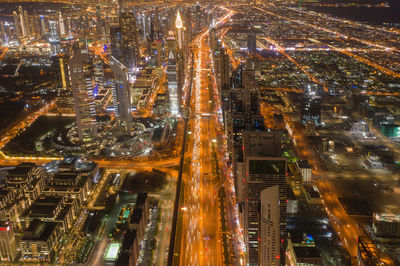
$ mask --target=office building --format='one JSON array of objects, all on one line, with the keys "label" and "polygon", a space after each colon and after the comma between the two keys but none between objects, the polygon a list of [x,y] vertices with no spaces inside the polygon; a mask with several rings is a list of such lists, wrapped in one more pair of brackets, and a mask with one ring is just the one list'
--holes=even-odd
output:
[{"label": "office building", "polygon": [[313,97],[315,98],[305,98],[302,103],[301,110],[301,122],[304,124],[313,123],[317,126],[321,124],[321,98],[317,97]]},{"label": "office building", "polygon": [[13,11],[14,27],[14,32],[17,38],[21,37],[21,28],[20,24],[19,17],[16,11]]},{"label": "office building", "polygon": [[176,62],[174,55],[172,51],[170,51],[169,54],[167,68],[167,76],[168,86],[170,105],[170,109],[171,115],[178,115],[180,110],[179,99],[178,88],[177,83]]},{"label": "office building", "polygon": [[259,265],[269,265],[274,266],[280,265],[280,222],[279,199],[279,185],[274,185],[274,186],[263,189],[260,194],[260,204],[259,227],[259,241],[258,245],[259,249]]},{"label": "office building", "polygon": [[59,32],[59,36],[61,37],[65,37],[66,35],[66,31],[63,17],[62,16],[61,12],[60,10],[58,16]]},{"label": "office building", "polygon": [[122,12],[120,15],[120,27],[121,33],[122,55],[122,63],[128,68],[132,68],[136,66],[139,60],[140,55],[139,48],[138,36],[135,13],[131,12]]},{"label": "office building", "polygon": [[60,236],[60,224],[56,222],[47,222],[38,220],[34,220],[27,229],[24,233],[20,241],[20,247],[22,255],[21,261],[38,262],[50,262],[51,259],[54,253],[54,248],[56,245]]},{"label": "office building", "polygon": [[254,32],[250,32],[248,35],[247,42],[247,46],[248,52],[252,52],[252,53],[256,52],[256,34]]},{"label": "office building", "polygon": [[117,117],[121,127],[128,131],[130,130],[130,125],[132,121],[131,104],[131,95],[130,88],[129,73],[127,68],[120,62],[112,56],[110,58],[110,67],[114,75],[113,90],[113,95],[115,110],[116,117]]},{"label": "office building", "polygon": [[69,73],[74,103],[76,118],[77,129],[79,138],[82,142],[91,142],[97,135],[97,126],[95,116],[96,116],[93,90],[94,78],[92,61],[86,49],[82,48],[76,50],[69,63]]},{"label": "office building", "polygon": [[177,32],[177,46],[176,61],[177,67],[176,71],[177,77],[176,76],[177,82],[177,88],[178,104],[179,112],[181,112],[182,104],[182,93],[184,82],[184,76],[185,60],[184,62],[185,53],[183,41],[183,22],[179,12],[178,10],[177,17],[175,23],[176,28]]},{"label": "office building", "polygon": [[7,189],[15,191],[19,195],[24,195],[29,206],[42,192],[44,188],[45,178],[46,177],[45,173],[41,167],[37,166],[33,163],[24,163],[18,165],[14,168],[9,170],[6,177],[5,183]]},{"label": "office building", "polygon": [[0,263],[3,262],[11,262],[15,260],[17,256],[17,252],[16,243],[13,227],[11,226],[10,222],[4,221],[0,221]]},{"label": "office building", "polygon": [[110,39],[111,51],[111,55],[119,61],[122,62],[122,46],[123,48],[122,41],[122,35],[121,28],[119,27],[110,27]]},{"label": "office building", "polygon": [[19,23],[21,28],[21,37],[26,37],[27,35],[26,28],[26,24],[24,16],[24,14],[23,10],[21,6],[18,6],[19,19]]},{"label": "office building", "polygon": [[222,91],[228,90],[230,86],[230,60],[229,56],[227,52],[227,49],[223,47],[222,49],[221,47],[220,58],[220,86]]},{"label": "office building", "polygon": [[399,238],[400,236],[400,216],[399,214],[389,213],[374,213],[373,216],[373,224],[372,228],[375,235],[375,236],[379,237],[390,238]]},{"label": "office building", "polygon": [[[240,204],[243,208],[242,217],[242,222],[244,226],[244,237],[248,252],[248,263],[251,265],[259,265],[261,259],[271,262],[274,258],[270,255],[274,253],[276,266],[284,260],[284,253],[286,246],[286,187],[287,159],[280,156],[282,155],[280,134],[276,132],[242,132],[242,145],[243,157],[241,165],[238,168],[240,172],[238,174],[238,187]],[[272,216],[274,220],[273,224],[269,223],[270,227],[265,224],[261,225],[260,224],[259,204],[271,207],[270,212],[275,208],[279,209],[279,216],[276,210]],[[275,239],[262,237],[260,233],[267,234],[269,229],[272,234],[273,230],[278,230],[279,234],[275,234],[277,235],[280,247],[278,250],[279,257],[276,253]],[[265,197],[261,197],[264,190],[272,187],[276,187],[277,191],[272,190],[264,193]],[[269,251],[260,248],[260,243],[262,247],[269,246]],[[272,204],[277,204],[273,208]],[[276,197],[272,198],[273,193]]]}]

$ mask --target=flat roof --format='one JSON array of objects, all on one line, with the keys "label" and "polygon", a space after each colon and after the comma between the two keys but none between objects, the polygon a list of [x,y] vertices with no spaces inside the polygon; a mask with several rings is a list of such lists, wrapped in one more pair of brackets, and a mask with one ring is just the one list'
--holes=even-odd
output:
[{"label": "flat roof", "polygon": [[116,259],[118,256],[119,251],[121,244],[119,243],[110,243],[108,247],[105,255],[105,259],[108,260],[116,260]]},{"label": "flat roof", "polygon": [[45,222],[38,220],[33,220],[27,230],[25,231],[23,236],[21,240],[24,241],[47,241],[55,229],[58,223],[54,222]]},{"label": "flat roof", "polygon": [[295,246],[293,247],[297,258],[321,258],[320,254],[317,248],[315,247],[307,247],[299,246]]},{"label": "flat roof", "polygon": [[400,214],[388,213],[374,213],[374,219],[378,221],[381,221],[395,223],[400,223]]}]

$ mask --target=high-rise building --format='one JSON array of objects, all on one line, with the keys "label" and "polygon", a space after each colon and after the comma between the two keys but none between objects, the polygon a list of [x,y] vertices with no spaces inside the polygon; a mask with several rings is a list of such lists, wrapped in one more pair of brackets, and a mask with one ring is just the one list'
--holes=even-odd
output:
[{"label": "high-rise building", "polygon": [[248,35],[247,42],[248,52],[256,52],[256,35],[252,30]]},{"label": "high-rise building", "polygon": [[167,69],[167,75],[168,87],[170,103],[170,111],[172,115],[178,115],[180,106],[179,105],[177,80],[176,65],[176,60],[172,51],[170,49],[169,53]]},{"label": "high-rise building", "polygon": [[26,33],[26,36],[30,36],[31,34],[30,29],[30,25],[29,25],[30,23],[29,16],[26,9],[25,11],[24,9],[24,21]]},{"label": "high-rise building", "polygon": [[137,30],[135,13],[131,12],[122,12],[120,15],[121,42],[122,46],[122,62],[127,68],[131,68],[137,65],[140,55],[139,51],[138,34]]},{"label": "high-rise building", "polygon": [[97,37],[101,35],[102,35],[102,26],[103,22],[102,24],[100,5],[97,5],[96,8],[96,33]]},{"label": "high-rise building", "polygon": [[41,35],[44,35],[46,32],[46,26],[45,19],[43,15],[40,16],[40,21]]},{"label": "high-rise building", "polygon": [[113,90],[113,96],[115,108],[115,113],[122,128],[125,128],[128,132],[130,129],[130,125],[132,121],[131,104],[131,100],[130,83],[128,69],[120,62],[112,56],[110,58],[110,67],[114,75]]},{"label": "high-rise building", "polygon": [[14,232],[12,227],[10,223],[6,221],[0,221],[0,262],[10,262],[15,260],[17,256],[16,242]]},{"label": "high-rise building", "polygon": [[21,33],[21,29],[20,24],[19,17],[16,11],[13,11],[14,25],[14,30],[17,37],[20,37]]},{"label": "high-rise building", "polygon": [[183,42],[183,22],[181,17],[179,11],[178,11],[175,25],[177,30],[177,52],[176,56],[177,70],[177,90],[178,100],[179,112],[181,112],[182,104],[182,93],[184,81],[184,73],[185,63],[184,58],[185,54]]},{"label": "high-rise building", "polygon": [[95,98],[100,90],[101,91],[104,87],[104,73],[103,62],[100,56],[98,55],[93,55],[92,59],[94,72],[94,88],[93,93]]},{"label": "high-rise building", "polygon": [[[241,203],[243,207],[242,220],[244,227],[244,237],[248,252],[248,261],[249,265],[279,265],[284,259],[284,253],[286,246],[286,183],[287,163],[286,158],[281,157],[282,154],[280,133],[275,132],[243,132],[242,151],[243,149],[243,160],[239,168],[238,177],[241,181],[238,187]],[[272,187],[277,187],[278,192],[271,193],[274,191],[264,190]],[[262,264],[260,258],[264,259],[268,262],[276,261],[272,264]],[[268,224],[268,203],[271,212],[270,223]],[[267,207],[260,214],[259,209],[260,204]],[[276,243],[277,239],[273,237],[278,237],[280,247],[277,250]],[[279,209],[279,216],[276,210],[274,212],[273,208]],[[263,192],[269,196],[261,197]],[[262,215],[267,216],[265,221]],[[278,230],[279,235],[275,232],[274,230]],[[268,237],[268,231],[272,234]],[[275,193],[277,197],[272,197]],[[267,251],[263,250],[265,248],[269,249]]]},{"label": "high-rise building", "polygon": [[222,91],[227,90],[229,89],[230,85],[230,59],[228,54],[226,48],[221,48],[220,57],[220,83],[221,89]]},{"label": "high-rise building", "polygon": [[259,225],[259,265],[265,265],[276,266],[280,265],[280,212],[279,208],[280,204],[279,199],[279,185],[275,185],[262,190],[260,194],[260,202]]},{"label": "high-rise building", "polygon": [[65,37],[66,33],[65,27],[64,20],[62,16],[61,11],[59,11],[58,18],[59,29],[59,33],[60,37]]},{"label": "high-rise building", "polygon": [[22,37],[25,37],[27,35],[26,31],[26,27],[24,19],[24,14],[23,10],[21,6],[18,7],[19,17],[19,25],[20,23]]},{"label": "high-rise building", "polygon": [[69,73],[75,109],[77,128],[79,137],[82,142],[90,142],[97,134],[97,126],[95,116],[96,116],[93,92],[94,77],[92,61],[86,49],[77,49],[69,62]]},{"label": "high-rise building", "polygon": [[110,30],[110,37],[111,51],[111,55],[116,59],[121,62],[122,62],[122,35],[121,28],[119,27],[111,27]]},{"label": "high-rise building", "polygon": [[309,98],[308,97],[303,100],[302,104],[301,115],[301,122],[304,124],[308,124],[306,123],[312,122],[316,125],[320,125],[321,123],[321,97],[317,97]]},{"label": "high-rise building", "polygon": [[60,56],[59,58],[60,70],[62,89],[66,90],[69,86],[68,82],[67,82],[69,79],[67,68],[67,63],[68,57],[66,56]]}]

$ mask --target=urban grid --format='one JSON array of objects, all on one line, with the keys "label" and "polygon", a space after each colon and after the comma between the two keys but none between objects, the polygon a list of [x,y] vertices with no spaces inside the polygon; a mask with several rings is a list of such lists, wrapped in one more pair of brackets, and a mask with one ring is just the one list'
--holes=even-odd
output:
[{"label": "urban grid", "polygon": [[0,265],[11,265],[204,266],[241,265],[258,266],[335,266],[400,266],[400,0],[234,0],[230,1],[188,0],[0,0]]}]

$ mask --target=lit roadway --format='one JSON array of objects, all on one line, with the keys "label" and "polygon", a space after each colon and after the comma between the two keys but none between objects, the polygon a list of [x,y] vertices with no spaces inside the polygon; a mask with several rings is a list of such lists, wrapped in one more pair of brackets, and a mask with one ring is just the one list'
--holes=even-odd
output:
[{"label": "lit roadway", "polygon": [[[191,108],[192,114],[189,121],[192,131],[189,151],[192,150],[192,156],[191,167],[189,176],[191,177],[184,190],[184,198],[181,205],[180,214],[182,218],[181,235],[181,239],[177,239],[180,243],[180,248],[179,265],[223,265],[223,260],[219,216],[219,212],[217,198],[217,190],[221,184],[221,176],[217,176],[215,170],[215,166],[220,164],[219,159],[216,163],[212,156],[212,144],[217,142],[218,136],[219,124],[215,106],[218,106],[219,95],[213,77],[212,67],[210,53],[210,48],[207,42],[208,32],[207,31],[194,40],[195,52],[194,73]],[[225,23],[233,13],[231,11],[216,24]],[[177,265],[176,261],[173,265]]]}]

